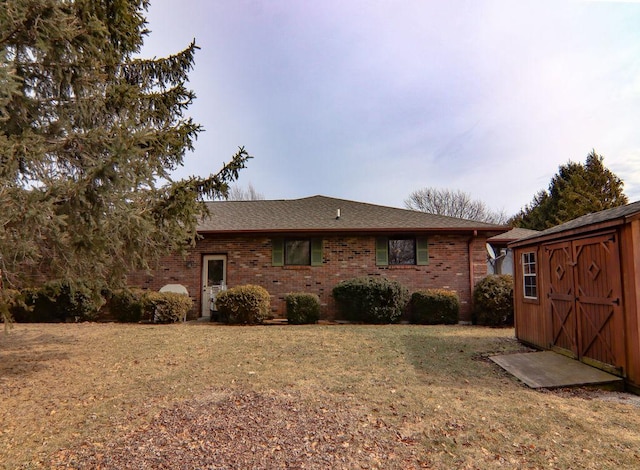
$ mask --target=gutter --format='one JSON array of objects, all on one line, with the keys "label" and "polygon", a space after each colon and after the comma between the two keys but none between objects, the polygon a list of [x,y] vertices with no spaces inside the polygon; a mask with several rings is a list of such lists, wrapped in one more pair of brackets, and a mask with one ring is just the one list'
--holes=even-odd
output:
[{"label": "gutter", "polygon": [[[475,281],[473,259],[473,254],[472,245],[474,241],[478,235],[478,231],[474,230],[472,235],[467,241],[467,246],[469,269],[470,297],[470,314],[472,314],[474,306],[473,303],[473,293],[475,286]],[[469,324],[473,323],[469,320],[467,321],[460,321],[459,324]]]},{"label": "gutter", "polygon": [[276,229],[250,229],[228,230],[203,230],[197,229],[197,233],[203,235],[246,235],[269,234],[339,234],[343,233],[356,234],[387,233],[385,234],[404,233],[432,233],[465,234],[471,232],[473,237],[477,236],[478,232],[502,232],[503,227],[479,228],[462,228],[448,227],[444,228],[434,227],[430,228],[410,227],[382,228],[371,228],[364,227],[360,228],[332,228],[284,229],[280,228]]}]

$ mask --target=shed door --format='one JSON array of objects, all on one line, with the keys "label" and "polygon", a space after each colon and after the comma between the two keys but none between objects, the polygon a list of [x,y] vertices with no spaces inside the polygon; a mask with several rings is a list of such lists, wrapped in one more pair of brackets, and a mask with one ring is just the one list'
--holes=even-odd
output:
[{"label": "shed door", "polygon": [[579,357],[587,362],[591,360],[613,366],[621,371],[624,364],[624,331],[623,310],[621,304],[621,275],[617,236],[611,234],[598,237],[573,241],[573,250],[575,262],[576,307],[578,319]]},{"label": "shed door", "polygon": [[548,294],[552,331],[552,344],[554,348],[559,348],[573,357],[579,357],[577,339],[577,320],[576,313],[572,255],[570,242],[547,246],[546,252],[548,259],[548,268],[549,290]]},{"label": "shed door", "polygon": [[611,234],[550,245],[546,247],[549,285],[548,295],[552,326],[552,346],[561,350],[583,361],[621,375],[625,362],[623,309],[621,303],[621,277],[619,254],[616,233]]}]

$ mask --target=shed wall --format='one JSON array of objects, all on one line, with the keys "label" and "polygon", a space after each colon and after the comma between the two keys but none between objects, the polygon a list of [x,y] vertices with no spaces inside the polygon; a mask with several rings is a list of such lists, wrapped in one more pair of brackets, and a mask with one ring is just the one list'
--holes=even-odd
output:
[{"label": "shed wall", "polygon": [[[516,331],[516,337],[523,342],[548,350],[553,344],[550,305],[548,300],[549,288],[549,269],[544,251],[546,246],[561,242],[570,242],[588,237],[594,238],[611,231],[611,226],[605,229],[566,236],[559,235],[556,239],[546,239],[545,243],[533,243],[529,245],[522,245],[514,248],[514,300]],[[638,392],[640,388],[640,221],[636,220],[619,226],[616,231],[619,242],[619,269],[609,274],[621,278],[622,288],[621,305],[623,309],[623,322],[613,337],[617,345],[622,342],[625,356],[624,373],[627,384]],[[536,251],[538,261],[538,301],[524,300],[522,280],[523,274],[522,253]]]},{"label": "shed wall", "polygon": [[629,382],[640,391],[640,220],[635,220],[625,226],[621,234],[621,264],[623,288],[623,297],[625,308],[625,335],[627,362],[627,374]]},{"label": "shed wall", "polygon": [[536,255],[536,259],[540,260],[540,250],[538,246],[533,247],[514,249],[514,293],[515,327],[516,337],[522,341],[534,346],[545,348],[549,347],[550,341],[549,334],[549,330],[544,312],[545,311],[544,300],[541,289],[545,284],[542,269],[538,269],[538,286],[539,290],[538,299],[524,299],[522,254],[526,252],[534,252]]}]

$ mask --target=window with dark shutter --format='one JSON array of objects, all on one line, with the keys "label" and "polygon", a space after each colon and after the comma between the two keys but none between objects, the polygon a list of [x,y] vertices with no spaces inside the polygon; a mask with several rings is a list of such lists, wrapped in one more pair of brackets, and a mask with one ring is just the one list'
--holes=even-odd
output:
[{"label": "window with dark shutter", "polygon": [[320,266],[323,262],[323,241],[321,238],[305,239],[283,239],[277,238],[272,240],[272,266]]}]

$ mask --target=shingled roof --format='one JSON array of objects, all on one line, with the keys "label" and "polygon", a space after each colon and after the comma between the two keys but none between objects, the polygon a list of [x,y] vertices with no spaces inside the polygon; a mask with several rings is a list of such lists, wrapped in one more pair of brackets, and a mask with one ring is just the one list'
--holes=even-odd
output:
[{"label": "shingled roof", "polygon": [[487,240],[490,243],[494,243],[498,244],[507,243],[518,240],[523,238],[532,236],[540,233],[539,231],[521,228],[514,228],[506,232],[492,237]]},{"label": "shingled roof", "polygon": [[321,232],[356,232],[361,231],[379,232],[408,231],[423,232],[432,231],[465,232],[481,231],[498,233],[506,231],[509,227],[402,209],[333,198],[318,195],[305,198],[290,200],[218,201],[206,203],[211,215],[198,224],[198,233],[210,233]]},{"label": "shingled roof", "polygon": [[545,239],[558,237],[567,232],[575,233],[586,232],[596,226],[601,227],[602,225],[611,226],[615,226],[625,223],[631,218],[640,218],[640,200],[626,205],[588,214],[559,225],[550,228],[540,232],[532,236],[527,237],[510,244],[513,246],[518,246]]}]

